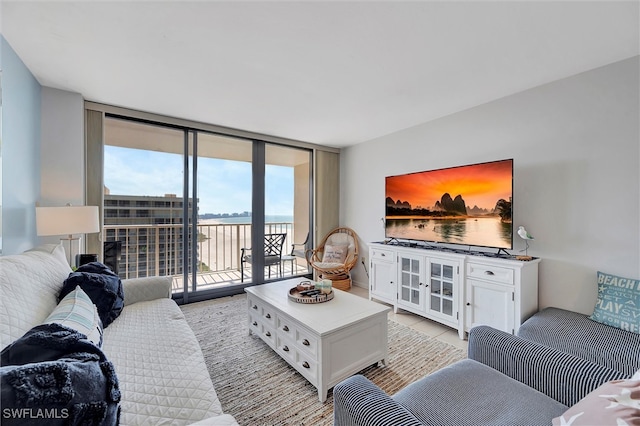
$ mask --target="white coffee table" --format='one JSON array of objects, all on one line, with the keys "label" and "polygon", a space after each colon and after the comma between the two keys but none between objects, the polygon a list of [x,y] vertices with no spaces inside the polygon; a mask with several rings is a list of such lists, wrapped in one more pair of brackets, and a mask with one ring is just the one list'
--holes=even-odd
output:
[{"label": "white coffee table", "polygon": [[303,279],[298,278],[279,282],[244,288],[247,294],[250,333],[257,335],[313,385],[317,388],[320,402],[326,401],[328,390],[341,381],[366,367],[379,362],[386,364],[388,356],[387,325],[387,314],[391,308],[334,288],[334,298],[327,302],[315,304],[302,304],[288,300],[288,291]]}]

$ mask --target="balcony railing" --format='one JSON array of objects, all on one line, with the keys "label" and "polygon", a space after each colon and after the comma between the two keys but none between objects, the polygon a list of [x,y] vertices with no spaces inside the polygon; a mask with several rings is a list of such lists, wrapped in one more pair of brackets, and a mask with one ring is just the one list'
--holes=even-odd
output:
[{"label": "balcony railing", "polygon": [[[122,249],[118,264],[118,271],[121,278],[125,279],[152,276],[183,276],[183,252],[186,248],[190,250],[190,244],[185,244],[185,239],[182,234],[183,228],[181,224],[163,224],[161,225],[104,225],[106,241],[121,241]],[[241,249],[251,247],[251,224],[198,224],[197,251],[197,272],[202,274],[227,272],[240,270]],[[282,254],[288,254],[292,245],[293,227],[292,222],[277,222],[265,224],[265,233],[287,233]]]}]

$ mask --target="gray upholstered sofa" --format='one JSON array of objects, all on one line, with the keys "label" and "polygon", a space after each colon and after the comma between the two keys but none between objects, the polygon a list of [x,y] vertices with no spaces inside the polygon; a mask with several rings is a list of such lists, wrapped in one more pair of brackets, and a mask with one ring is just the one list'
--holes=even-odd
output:
[{"label": "gray upholstered sofa", "polygon": [[549,307],[525,322],[516,336],[485,326],[474,327],[469,334],[468,359],[451,365],[409,385],[393,396],[388,395],[363,376],[352,376],[334,387],[334,421],[336,426],[407,425],[501,425],[512,424],[525,425],[548,424],[599,386],[612,380],[630,378],[640,367],[640,335],[591,321],[584,315]]}]

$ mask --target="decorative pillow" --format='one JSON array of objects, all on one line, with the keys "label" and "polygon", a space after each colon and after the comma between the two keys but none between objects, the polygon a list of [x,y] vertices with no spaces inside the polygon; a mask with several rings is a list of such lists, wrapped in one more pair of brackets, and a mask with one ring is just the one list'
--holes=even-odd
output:
[{"label": "decorative pillow", "polygon": [[119,277],[106,266],[99,262],[91,262],[81,266],[65,280],[61,291],[59,297],[61,299],[76,288],[76,286],[80,286],[96,306],[104,328],[105,328],[119,316],[124,306],[124,293],[122,283]]},{"label": "decorative pillow", "polygon": [[51,314],[47,317],[43,323],[47,324],[52,323],[56,323],[73,329],[83,334],[98,347],[102,347],[103,333],[103,327],[96,307],[88,295],[84,292],[79,285],[74,290],[63,298]]},{"label": "decorative pillow", "polygon": [[594,390],[565,412],[562,416],[552,419],[552,425],[571,425],[576,426],[585,425],[589,426],[598,425],[640,425],[640,380],[616,380],[604,384]]},{"label": "decorative pillow", "polygon": [[325,244],[324,249],[322,263],[344,263],[346,259],[348,252],[348,245],[333,245]]},{"label": "decorative pillow", "polygon": [[0,404],[2,408],[2,425],[114,425],[118,424],[121,394],[117,376],[113,365],[99,348],[87,340],[83,334],[55,323],[36,326],[3,350],[0,354]]},{"label": "decorative pillow", "polygon": [[595,321],[635,333],[640,333],[640,280],[625,278],[609,274],[597,272],[598,298],[593,313],[589,318]]}]

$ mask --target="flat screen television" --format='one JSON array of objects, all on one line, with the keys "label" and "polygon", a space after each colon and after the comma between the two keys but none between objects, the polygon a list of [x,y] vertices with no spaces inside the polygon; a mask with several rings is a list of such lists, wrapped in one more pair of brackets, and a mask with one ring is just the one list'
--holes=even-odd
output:
[{"label": "flat screen television", "polygon": [[513,249],[512,201],[513,189],[513,159],[503,160],[386,177],[385,188],[386,199],[385,222],[385,237],[389,239],[408,240],[503,249]]}]

